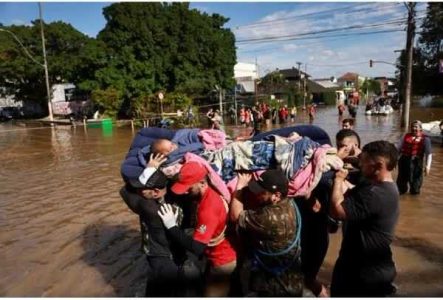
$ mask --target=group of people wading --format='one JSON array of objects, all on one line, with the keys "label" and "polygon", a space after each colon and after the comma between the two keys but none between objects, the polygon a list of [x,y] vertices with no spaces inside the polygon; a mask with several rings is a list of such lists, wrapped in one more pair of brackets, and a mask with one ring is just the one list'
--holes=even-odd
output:
[{"label": "group of people wading", "polygon": [[[353,130],[354,119],[346,119],[336,137],[336,150],[328,154],[340,161],[339,168],[324,170],[315,186],[302,196],[291,197],[293,181],[281,167],[250,171],[232,167],[234,180],[228,193],[217,183],[222,181],[213,169],[214,165],[204,163],[199,155],[185,155],[186,149],[201,151],[198,140],[189,145],[181,143],[190,137],[167,131],[156,132],[145,142],[134,141],[121,170],[126,185],[119,192],[129,208],[139,216],[143,249],[148,261],[146,296],[217,296],[300,297],[306,287],[316,296],[366,296],[373,297],[393,295],[396,290],[393,284],[396,270],[390,247],[399,215],[399,194],[409,190],[411,194],[419,194],[424,170],[429,175],[432,158],[430,140],[423,134],[419,120],[412,123],[410,132],[403,137],[398,148],[388,141],[374,141],[361,147],[360,136]],[[330,290],[316,278],[328,250],[329,234],[337,231],[341,223],[343,236],[341,249],[333,271]],[[173,175],[165,164],[180,150],[186,159]],[[135,169],[131,164],[136,157],[147,162],[141,169]],[[324,131],[315,126],[302,125],[304,132]],[[398,164],[399,173],[396,185],[392,173]],[[293,134],[285,134],[285,139],[292,140]],[[308,139],[300,138],[299,143],[308,143]],[[233,143],[256,143],[252,141],[239,141]],[[137,176],[127,176],[133,170]],[[199,139],[207,134],[199,132]],[[311,167],[304,164],[299,169]],[[133,151],[142,148],[148,151]],[[289,144],[299,148],[297,143]]]}]

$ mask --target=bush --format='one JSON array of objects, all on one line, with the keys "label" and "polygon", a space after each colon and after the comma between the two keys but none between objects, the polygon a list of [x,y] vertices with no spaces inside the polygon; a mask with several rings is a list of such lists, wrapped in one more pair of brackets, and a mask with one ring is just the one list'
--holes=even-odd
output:
[{"label": "bush", "polygon": [[191,98],[186,95],[182,93],[177,92],[173,92],[165,95],[165,97],[163,100],[163,108],[164,112],[175,112],[179,109],[183,111],[187,109],[193,102]]},{"label": "bush", "polygon": [[436,97],[432,99],[431,106],[432,107],[438,108],[443,107],[443,96],[438,96],[440,97]]},{"label": "bush", "polygon": [[132,99],[130,105],[130,112],[132,117],[136,119],[147,119],[154,114],[160,114],[159,101],[158,97],[154,94],[149,95],[142,95],[137,98]]},{"label": "bush", "polygon": [[120,109],[120,107],[123,101],[122,95],[121,91],[119,91],[114,88],[110,87],[105,90],[98,89],[93,91],[91,97],[94,104],[98,107],[100,111],[103,111],[103,115],[110,118],[115,119]]},{"label": "bush", "polygon": [[336,95],[335,91],[331,91],[333,92],[327,92],[323,93],[323,100],[326,105],[335,105],[336,103]]}]

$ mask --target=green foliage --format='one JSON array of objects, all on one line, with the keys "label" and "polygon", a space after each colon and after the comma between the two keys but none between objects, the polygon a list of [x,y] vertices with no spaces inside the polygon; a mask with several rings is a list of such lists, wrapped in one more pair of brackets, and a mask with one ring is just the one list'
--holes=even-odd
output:
[{"label": "green foliage", "polygon": [[164,109],[166,108],[170,111],[175,111],[179,109],[183,111],[189,107],[189,105],[192,105],[192,99],[183,93],[176,92],[174,93],[170,93],[166,94],[164,99],[163,100]]},{"label": "green foliage", "polygon": [[261,85],[266,85],[283,84],[285,83],[285,79],[282,73],[281,73],[277,70],[272,72],[271,72],[264,76],[261,80]]},{"label": "green foliage", "polygon": [[216,83],[226,89],[233,85],[233,67],[236,61],[234,37],[231,31],[221,27],[229,20],[217,14],[212,15],[202,14],[196,10],[189,10],[189,3],[115,3],[104,9],[104,14],[107,21],[106,27],[100,32],[98,39],[106,44],[114,65],[98,71],[97,81],[102,88],[111,85],[123,90],[126,100],[143,94],[161,90],[168,92],[175,91],[192,96],[205,95],[214,88]]},{"label": "green foliage", "polygon": [[266,103],[267,103],[271,106],[269,107],[278,107],[279,104],[277,99],[276,98],[272,99],[269,96],[268,100],[269,99]]},{"label": "green foliage", "polygon": [[98,106],[100,110],[102,110],[104,115],[113,119],[116,119],[118,113],[123,99],[122,98],[121,92],[114,88],[108,88],[104,90],[93,90],[91,98],[94,104]]},{"label": "green foliage", "polygon": [[335,91],[331,91],[329,92],[324,92],[323,95],[323,100],[326,105],[335,105],[336,103],[336,95]]},{"label": "green foliage", "polygon": [[[45,32],[50,84],[72,82],[85,92],[93,91],[96,99],[108,113],[113,115],[117,111],[139,110],[146,96],[162,90],[171,95],[177,93],[173,101],[180,105],[191,101],[183,95],[193,98],[206,96],[216,84],[225,89],[234,86],[233,69],[236,62],[235,40],[234,33],[223,27],[229,19],[217,14],[210,15],[189,9],[189,3],[124,2],[111,4],[103,10],[107,23],[96,39],[89,38],[68,24],[61,22],[45,23]],[[29,59],[11,35],[5,32],[0,32],[0,86],[4,87],[7,94],[15,94],[17,99],[35,101],[42,103],[46,101],[46,91],[43,67]],[[15,34],[38,62],[43,63],[39,21],[34,21],[32,26],[11,26],[2,28]],[[103,99],[102,93],[114,94],[112,98],[118,99],[118,103],[112,105]]]},{"label": "green foliage", "polygon": [[376,80],[372,79],[366,79],[360,86],[360,92],[364,94],[367,92],[370,93],[375,94],[379,94],[381,91],[380,83]]},{"label": "green foliage", "polygon": [[[300,93],[296,92],[295,91],[293,95],[294,99],[293,105],[300,106],[304,105],[303,104],[303,95]],[[306,102],[308,102],[307,100],[306,98]]]},{"label": "green foliage", "polygon": [[[443,94],[443,74],[439,73],[438,66],[439,60],[443,58],[443,49],[440,47],[443,39],[443,2],[429,2],[427,8],[426,16],[422,23],[417,51],[414,54],[413,82],[414,94],[421,94],[427,93],[436,94]],[[404,73],[400,73],[400,77],[404,77]]]},{"label": "green foliage", "polygon": [[[19,100],[43,103],[47,101],[45,78],[43,64],[42,46],[40,32],[40,20],[32,21],[32,26],[7,26],[2,28],[11,32],[19,39],[35,61],[31,60],[26,54],[25,51],[9,32],[0,32],[0,78],[0,86],[5,87],[5,94],[14,94]],[[48,24],[44,24],[49,78],[50,84],[65,82],[77,82],[82,78],[83,80],[94,77],[94,68],[93,59],[101,59],[99,55],[93,56],[91,49],[98,48],[95,41],[78,31],[70,25],[62,22],[55,22]]]},{"label": "green foliage", "polygon": [[434,107],[437,108],[435,107],[443,108],[443,96],[439,96],[441,97],[437,97],[433,98],[431,103],[430,107]]},{"label": "green foliage", "polygon": [[[130,110],[133,117],[139,119],[146,119],[153,116],[161,113],[160,105],[160,100],[156,94],[152,94],[148,95],[142,95],[137,98],[133,99],[132,98]],[[175,92],[175,93],[167,93],[162,101],[163,112],[175,112],[180,109],[183,113],[192,103],[192,99],[184,94]]]},{"label": "green foliage", "polygon": [[159,101],[158,97],[154,94],[149,95],[140,95],[139,97],[132,99],[130,107],[131,114],[133,118],[138,119],[147,119],[154,114],[159,114],[160,110],[158,101]]}]

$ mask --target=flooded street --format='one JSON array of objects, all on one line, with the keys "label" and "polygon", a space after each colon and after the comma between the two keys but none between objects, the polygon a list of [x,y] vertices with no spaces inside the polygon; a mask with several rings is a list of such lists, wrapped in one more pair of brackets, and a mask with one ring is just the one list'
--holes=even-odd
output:
[{"label": "flooded street", "polygon": [[[5,123],[0,125],[0,227],[0,267],[2,275],[0,279],[0,296],[23,297],[53,296],[58,297],[78,296],[105,297],[142,295],[146,268],[145,258],[140,249],[139,219],[129,210],[118,194],[122,181],[120,174],[120,165],[127,152],[134,134],[130,128],[116,128],[111,132],[104,132],[100,129],[61,127],[55,129],[44,127],[32,129]],[[397,228],[394,252],[398,273],[396,282],[401,296],[443,296],[443,204],[442,200],[443,190],[443,149],[433,143],[433,162],[430,176],[425,178],[421,196],[401,196],[401,214]],[[361,136],[363,144],[380,139],[397,142],[401,135],[398,112],[390,116],[365,116],[361,106],[357,115],[356,130]],[[335,107],[319,108],[314,123],[326,130],[333,141],[340,125]],[[329,284],[332,268],[336,259],[341,237],[337,235],[331,236],[331,245],[320,277]],[[424,122],[443,118],[443,109],[413,108],[411,112],[411,120],[419,118]],[[308,117],[300,113],[295,123],[308,123]],[[229,128],[228,133],[236,132],[247,133],[245,129]]]}]

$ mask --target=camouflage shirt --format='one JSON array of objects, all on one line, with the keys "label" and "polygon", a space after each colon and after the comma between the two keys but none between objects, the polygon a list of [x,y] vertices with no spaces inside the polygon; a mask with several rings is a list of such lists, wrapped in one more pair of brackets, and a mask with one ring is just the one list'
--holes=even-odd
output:
[{"label": "camouflage shirt", "polygon": [[[274,205],[268,205],[252,210],[246,210],[242,212],[239,218],[238,225],[240,230],[245,233],[243,241],[249,245],[252,255],[252,261],[249,286],[249,296],[262,297],[294,297],[302,295],[303,287],[303,277],[300,266],[300,248],[298,244],[288,252],[282,255],[274,256],[260,255],[256,250],[272,253],[280,252],[286,249],[293,243],[297,233],[297,216],[294,207],[289,199],[284,199]],[[258,264],[257,256],[261,262]]]},{"label": "camouflage shirt", "polygon": [[248,234],[250,245],[255,249],[267,252],[276,252],[286,249],[294,240],[297,228],[296,227],[296,213],[289,199],[284,199],[273,205],[267,205],[254,210],[244,210],[239,217],[238,226]]}]

